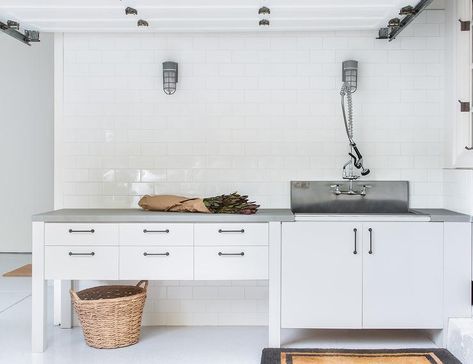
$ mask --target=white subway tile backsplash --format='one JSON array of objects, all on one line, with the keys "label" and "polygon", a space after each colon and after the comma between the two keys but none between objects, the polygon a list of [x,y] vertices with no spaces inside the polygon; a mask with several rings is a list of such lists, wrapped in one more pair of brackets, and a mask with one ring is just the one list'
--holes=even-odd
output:
[{"label": "white subway tile backsplash", "polygon": [[[340,110],[341,62],[347,59],[360,60],[359,87],[354,97],[355,113],[355,135],[374,179],[400,179],[411,181],[411,206],[416,207],[442,207],[443,178],[442,168],[443,132],[444,58],[443,11],[428,11],[394,42],[375,41],[372,31],[274,34],[64,34],[64,119],[58,141],[62,162],[60,173],[62,198],[58,203],[66,207],[135,207],[141,195],[154,193],[196,196],[208,196],[237,191],[247,194],[264,207],[289,207],[289,181],[299,179],[341,179],[341,166],[347,159],[348,148]],[[263,325],[267,323],[268,286],[266,281],[232,282],[228,281],[192,282],[151,282],[144,323],[164,325]],[[169,97],[162,92],[162,62],[168,60],[179,61],[179,80],[176,93]]]}]

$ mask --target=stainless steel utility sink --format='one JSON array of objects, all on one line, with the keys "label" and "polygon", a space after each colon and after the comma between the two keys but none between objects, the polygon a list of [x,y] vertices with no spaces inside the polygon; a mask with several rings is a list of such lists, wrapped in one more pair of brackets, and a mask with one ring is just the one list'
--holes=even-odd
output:
[{"label": "stainless steel utility sink", "polygon": [[305,214],[399,214],[417,215],[418,213],[409,209],[409,181],[297,181],[291,181],[291,209],[294,213]]}]

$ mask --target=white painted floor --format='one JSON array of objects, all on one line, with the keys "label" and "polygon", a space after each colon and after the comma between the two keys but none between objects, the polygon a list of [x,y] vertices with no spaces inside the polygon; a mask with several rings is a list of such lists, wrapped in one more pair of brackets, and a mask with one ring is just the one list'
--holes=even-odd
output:
[{"label": "white painted floor", "polygon": [[[106,364],[110,363],[169,364],[259,364],[262,349],[267,345],[267,328],[263,327],[144,327],[139,344],[126,348],[111,350],[99,350],[88,347],[84,342],[80,328],[62,329],[52,325],[52,312],[48,312],[49,316],[49,346],[45,354],[30,354],[31,338],[30,330],[31,312],[31,281],[27,278],[0,278],[0,363],[23,364],[29,363],[40,364]],[[304,330],[283,330],[283,341],[286,347],[302,348],[412,348],[433,347],[434,345],[423,332],[407,331],[388,332],[384,331],[354,331],[326,330],[322,331]],[[0,274],[30,262],[31,256],[0,255]],[[52,304],[52,292],[50,291],[49,299]]]}]

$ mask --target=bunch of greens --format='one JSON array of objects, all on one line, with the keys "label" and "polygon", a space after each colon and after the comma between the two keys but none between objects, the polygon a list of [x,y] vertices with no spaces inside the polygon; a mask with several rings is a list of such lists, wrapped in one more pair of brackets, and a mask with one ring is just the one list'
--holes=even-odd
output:
[{"label": "bunch of greens", "polygon": [[243,214],[249,215],[251,214],[255,214],[260,206],[253,201],[248,201],[248,196],[242,196],[236,192],[232,193],[233,194],[215,196],[215,197],[204,198],[203,201],[206,207],[213,213]]}]

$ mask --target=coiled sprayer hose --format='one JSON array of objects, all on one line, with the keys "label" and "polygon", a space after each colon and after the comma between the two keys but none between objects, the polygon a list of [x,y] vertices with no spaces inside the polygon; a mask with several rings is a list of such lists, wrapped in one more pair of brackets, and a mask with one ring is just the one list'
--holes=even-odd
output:
[{"label": "coiled sprayer hose", "polygon": [[[342,88],[340,92],[341,98],[341,102],[342,110],[344,121],[347,136],[351,144],[355,144],[353,140],[354,133],[353,124],[353,102],[352,95],[347,84],[343,82]],[[347,100],[347,108],[348,112],[346,111],[345,106],[345,95]]]}]

